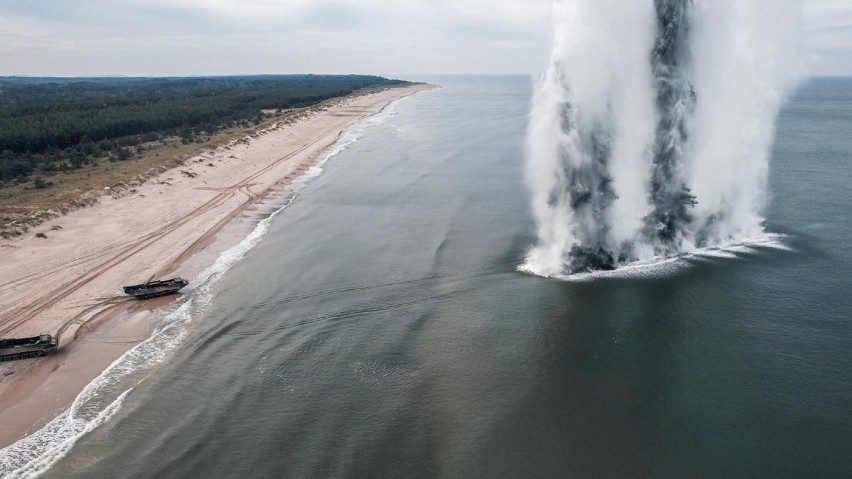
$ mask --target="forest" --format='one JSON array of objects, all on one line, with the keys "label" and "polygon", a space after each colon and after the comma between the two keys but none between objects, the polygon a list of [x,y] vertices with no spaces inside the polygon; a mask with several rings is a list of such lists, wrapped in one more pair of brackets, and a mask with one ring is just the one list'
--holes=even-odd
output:
[{"label": "forest", "polygon": [[201,134],[211,135],[222,129],[260,123],[264,110],[283,110],[309,106],[334,97],[343,96],[361,89],[397,85],[407,83],[375,76],[353,75],[263,75],[256,76],[154,78],[60,78],[0,77],[0,186],[22,182],[38,170],[49,172],[79,168],[99,157],[107,157],[114,162],[131,159],[129,147],[178,135],[186,142]]}]

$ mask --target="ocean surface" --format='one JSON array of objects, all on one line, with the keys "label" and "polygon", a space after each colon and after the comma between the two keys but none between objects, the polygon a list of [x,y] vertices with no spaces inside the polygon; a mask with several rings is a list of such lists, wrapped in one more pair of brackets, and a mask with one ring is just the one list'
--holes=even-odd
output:
[{"label": "ocean surface", "polygon": [[623,274],[593,276],[567,281],[530,276],[517,270],[536,235],[523,175],[525,131],[533,83],[528,77],[450,77],[429,79],[445,88],[408,98],[345,135],[336,153],[285,201],[290,205],[262,220],[254,234],[201,277],[166,318],[163,330],[99,379],[61,420],[24,445],[36,459],[25,470],[52,478],[406,477],[749,478],[852,477],[852,118],[852,79],[817,79],[802,88],[781,114],[771,171],[767,242],[714,251]]}]

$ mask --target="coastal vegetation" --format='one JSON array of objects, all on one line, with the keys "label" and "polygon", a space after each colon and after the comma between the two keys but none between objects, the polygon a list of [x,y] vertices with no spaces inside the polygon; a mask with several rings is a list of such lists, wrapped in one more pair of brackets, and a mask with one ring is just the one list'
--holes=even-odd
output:
[{"label": "coastal vegetation", "polygon": [[348,75],[265,75],[260,76],[172,78],[56,78],[0,77],[0,237],[24,229],[46,211],[64,211],[92,201],[92,194],[117,185],[128,184],[175,166],[206,149],[232,142],[278,122],[287,123],[330,100],[358,92],[402,85],[408,83],[374,76]]},{"label": "coastal vegetation", "polygon": [[346,95],[361,89],[397,85],[405,82],[373,76],[350,75],[342,76],[320,75],[266,75],[262,76],[174,78],[45,78],[11,77],[0,78],[0,187],[31,181],[36,189],[50,184],[43,177],[69,172],[106,159],[112,161],[129,161],[149,144],[177,137],[185,144],[236,126],[246,127],[262,122],[265,112],[276,112],[313,105],[327,99]]}]

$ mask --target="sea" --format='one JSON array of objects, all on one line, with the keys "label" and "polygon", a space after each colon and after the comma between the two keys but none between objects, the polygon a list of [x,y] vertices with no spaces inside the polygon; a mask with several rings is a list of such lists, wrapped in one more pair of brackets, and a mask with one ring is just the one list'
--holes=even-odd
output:
[{"label": "sea", "polygon": [[537,277],[518,270],[537,235],[524,173],[524,143],[534,79],[526,76],[454,76],[425,79],[443,88],[413,95],[348,131],[333,150],[280,201],[259,217],[254,232],[196,280],[181,300],[164,313],[158,333],[115,364],[85,390],[72,409],[32,437],[5,451],[0,464],[7,477],[83,478],[450,477],[689,478],[852,478],[852,113],[852,79],[818,77],[801,86],[778,118],[766,211],[767,240],[702,252],[632,271],[561,279]]}]

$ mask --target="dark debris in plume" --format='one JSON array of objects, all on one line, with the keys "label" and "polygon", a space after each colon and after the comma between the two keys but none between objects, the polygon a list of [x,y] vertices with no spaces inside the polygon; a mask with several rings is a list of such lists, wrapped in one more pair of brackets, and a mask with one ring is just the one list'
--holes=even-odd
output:
[{"label": "dark debris in plume", "polygon": [[[554,204],[558,198],[565,198],[578,219],[574,233],[580,243],[569,254],[569,260],[566,268],[571,272],[594,269],[613,269],[616,264],[614,255],[606,249],[605,242],[610,229],[605,213],[616,197],[608,167],[612,152],[612,137],[608,129],[603,126],[597,126],[591,133],[580,135],[579,153],[566,150],[562,152],[562,162],[567,182],[551,193],[550,199]],[[564,103],[561,110],[561,125],[564,132],[571,133],[577,128],[573,107],[570,103]],[[583,158],[572,158],[572,154],[580,154]]]},{"label": "dark debris in plume", "polygon": [[[688,138],[687,122],[694,109],[698,96],[687,74],[690,60],[688,56],[689,19],[694,0],[655,0],[658,32],[654,47],[649,55],[656,87],[656,107],[659,117],[655,132],[650,190],[651,211],[645,218],[638,240],[654,243],[658,254],[669,255],[677,251],[679,237],[693,221],[691,212],[698,201],[682,179],[683,150]],[[569,158],[562,158],[566,176],[569,180],[565,191],[554,191],[551,197],[554,201],[565,193],[577,219],[575,235],[578,243],[569,253],[565,265],[567,273],[614,269],[619,263],[631,260],[631,243],[620,245],[615,249],[606,242],[610,227],[606,220],[606,211],[616,198],[608,168],[611,151],[611,138],[607,128],[599,128],[582,136],[584,150],[592,161],[585,163],[572,162]],[[566,102],[561,109],[561,124],[565,133],[577,129],[572,104]],[[712,221],[706,228],[713,228]]]},{"label": "dark debris in plume", "polygon": [[691,210],[697,203],[695,197],[681,179],[684,146],[688,140],[687,123],[690,115],[694,110],[697,95],[686,73],[685,66],[689,63],[688,52],[689,10],[693,2],[689,0],[655,0],[658,23],[658,36],[651,58],[657,91],[656,106],[659,115],[653,152],[653,166],[650,198],[653,210],[646,218],[642,234],[656,244],[657,254],[668,255],[677,250],[677,238],[692,222]]}]

